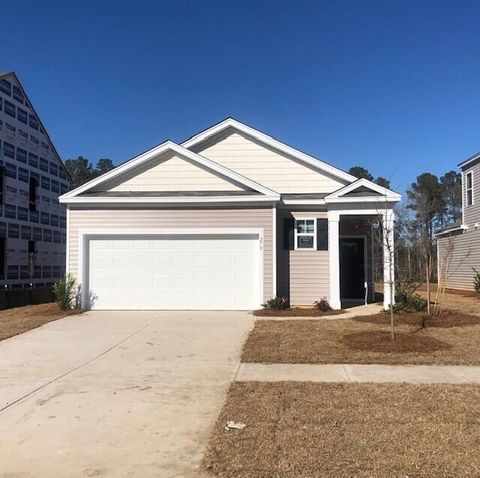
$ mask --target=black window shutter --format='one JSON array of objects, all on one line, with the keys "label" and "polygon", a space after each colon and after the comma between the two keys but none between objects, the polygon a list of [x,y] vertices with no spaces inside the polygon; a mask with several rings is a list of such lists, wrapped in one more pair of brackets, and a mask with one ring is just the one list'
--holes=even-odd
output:
[{"label": "black window shutter", "polygon": [[294,232],[295,222],[293,218],[284,218],[283,223],[283,246],[284,250],[294,250]]},{"label": "black window shutter", "polygon": [[317,250],[328,250],[328,219],[317,219]]}]

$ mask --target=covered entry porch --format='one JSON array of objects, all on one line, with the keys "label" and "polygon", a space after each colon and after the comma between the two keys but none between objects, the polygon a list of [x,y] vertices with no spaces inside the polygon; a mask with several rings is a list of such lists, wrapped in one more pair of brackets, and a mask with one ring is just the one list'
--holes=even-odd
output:
[{"label": "covered entry porch", "polygon": [[328,211],[329,236],[330,294],[330,303],[333,308],[345,308],[377,301],[375,287],[376,283],[383,283],[383,308],[388,308],[394,296],[394,209],[388,208],[381,210],[350,209],[337,207]]}]

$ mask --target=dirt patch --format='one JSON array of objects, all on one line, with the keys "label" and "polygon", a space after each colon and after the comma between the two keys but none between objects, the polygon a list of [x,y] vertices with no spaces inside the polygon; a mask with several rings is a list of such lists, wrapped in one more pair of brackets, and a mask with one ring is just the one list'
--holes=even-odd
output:
[{"label": "dirt patch", "polygon": [[[217,477],[254,478],[406,477],[443,478],[458,476],[474,478],[480,476],[480,455],[477,451],[480,440],[480,387],[467,385],[356,384],[262,383],[232,383],[225,404],[213,431],[203,461],[203,467]],[[244,430],[224,431],[224,424],[230,420],[243,422],[248,425]]]},{"label": "dirt patch", "polygon": [[334,315],[338,315],[344,313],[344,310],[333,310],[326,312],[324,312],[316,308],[307,308],[295,307],[282,310],[259,309],[254,311],[253,315],[257,316],[274,317],[290,317],[294,316],[299,317],[318,317]]},{"label": "dirt patch", "polygon": [[[480,365],[479,345],[480,341],[480,324],[462,327],[432,327],[419,331],[418,324],[397,323],[396,328],[397,337],[402,341],[404,348],[383,349],[385,342],[384,337],[389,335],[389,325],[385,315],[381,314],[382,322],[370,322],[365,318],[316,321],[306,319],[290,320],[257,320],[254,328],[249,335],[243,349],[242,361],[253,363],[306,363],[399,364]],[[370,347],[360,348],[352,348],[350,342],[344,341],[346,336],[369,333],[360,337],[368,337]],[[373,343],[374,338],[378,339],[378,344]],[[406,342],[411,340],[411,344],[407,347]]]},{"label": "dirt patch", "polygon": [[61,310],[56,303],[48,303],[46,304],[32,305],[0,311],[0,340],[8,338],[38,327],[46,323],[63,318],[69,315],[82,313],[78,310],[64,311]]},{"label": "dirt patch", "polygon": [[353,350],[359,350],[386,353],[402,353],[406,352],[427,353],[442,350],[449,350],[452,346],[420,332],[415,334],[397,333],[395,336],[395,341],[392,341],[390,332],[384,331],[366,331],[346,335],[342,337],[342,342],[348,347]]},{"label": "dirt patch", "polygon": [[[440,317],[428,317],[428,315],[424,313],[407,313],[395,314],[395,320],[396,324],[409,325],[418,327],[422,327],[422,320],[425,315],[427,318],[427,327],[435,327],[444,328],[470,326],[480,326],[480,316],[465,314],[455,310],[445,310]],[[390,320],[390,315],[383,313],[370,316],[357,317],[352,320],[363,322],[367,322],[375,324],[384,325],[389,324]]]}]

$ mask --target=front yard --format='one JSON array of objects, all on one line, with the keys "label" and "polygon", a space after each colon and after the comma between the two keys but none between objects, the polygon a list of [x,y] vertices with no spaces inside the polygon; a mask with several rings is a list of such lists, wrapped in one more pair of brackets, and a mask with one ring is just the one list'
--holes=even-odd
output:
[{"label": "front yard", "polygon": [[[447,289],[442,299],[442,306],[449,309],[454,309],[462,311],[467,314],[480,315],[480,294],[473,291],[464,291]],[[426,286],[423,285],[415,292],[427,299]],[[434,300],[435,295],[436,285],[434,284],[432,288],[431,300]]]},{"label": "front yard", "polygon": [[[344,477],[480,477],[480,387],[464,385],[320,384],[294,382],[272,383],[238,382],[231,385],[225,405],[216,425],[203,461],[204,468],[217,477],[253,478]],[[228,420],[245,423],[247,427],[242,430],[225,431],[224,426]]]},{"label": "front yard", "polygon": [[383,313],[373,316],[359,317],[354,319],[322,320],[297,320],[293,321],[257,320],[254,330],[250,334],[244,346],[241,362],[278,363],[300,363],[401,364],[476,365],[480,364],[480,317],[456,312],[446,312],[441,319],[430,320],[427,329],[420,329],[422,313],[396,315],[396,341],[392,343],[389,331],[389,317]]},{"label": "front yard", "polygon": [[8,338],[38,327],[52,321],[65,317],[74,313],[79,313],[79,311],[62,311],[56,303],[45,303],[47,304],[32,305],[4,310],[0,312],[0,340]]}]

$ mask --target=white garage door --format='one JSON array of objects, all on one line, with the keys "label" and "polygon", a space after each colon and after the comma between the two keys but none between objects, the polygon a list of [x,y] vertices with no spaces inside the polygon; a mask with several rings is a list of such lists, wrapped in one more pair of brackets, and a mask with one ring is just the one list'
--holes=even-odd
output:
[{"label": "white garage door", "polygon": [[89,240],[89,263],[88,286],[94,297],[92,309],[184,309],[188,310],[203,309],[207,310],[246,309],[258,308],[260,301],[260,252],[258,235],[176,235],[172,236],[104,236],[94,237]]}]

